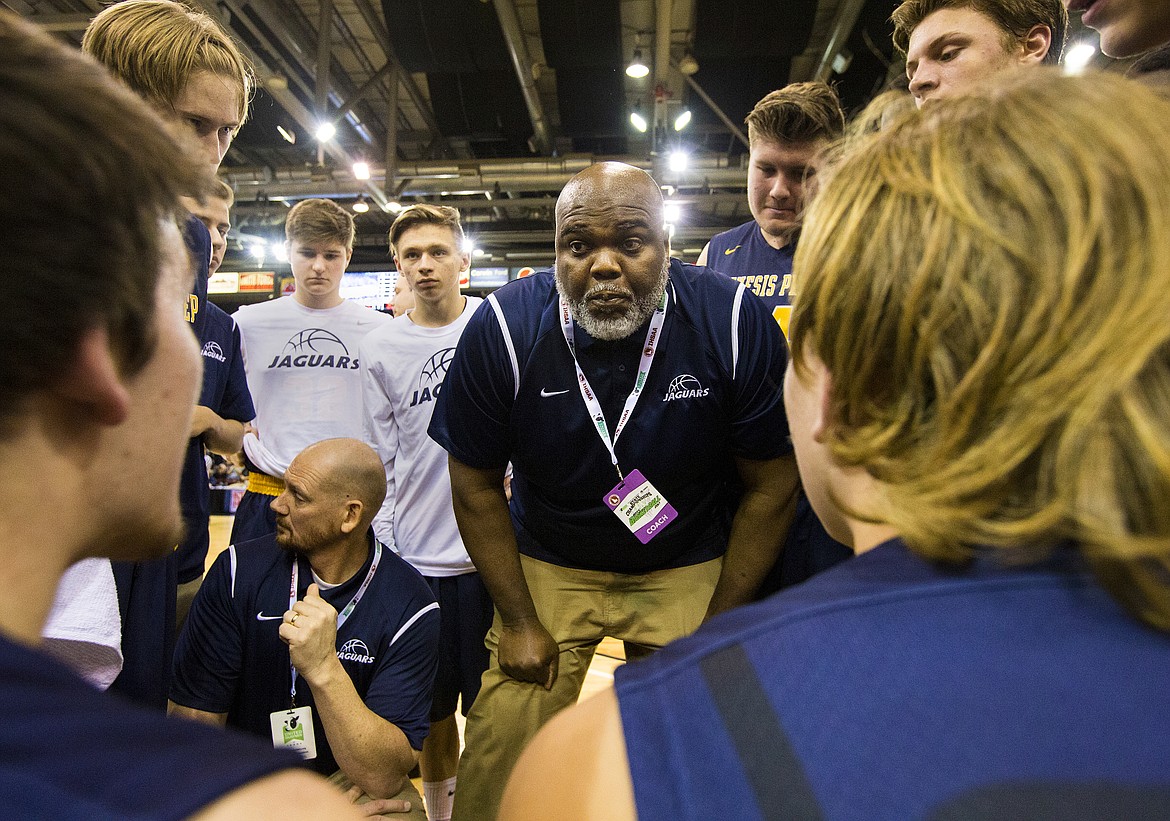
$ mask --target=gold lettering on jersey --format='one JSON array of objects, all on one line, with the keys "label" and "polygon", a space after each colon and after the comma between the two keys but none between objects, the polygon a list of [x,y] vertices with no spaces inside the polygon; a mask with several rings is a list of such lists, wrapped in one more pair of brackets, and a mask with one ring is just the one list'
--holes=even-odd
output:
[{"label": "gold lettering on jersey", "polygon": [[758,296],[765,297],[775,296],[778,279],[778,275],[747,275],[733,277]]},{"label": "gold lettering on jersey", "polygon": [[190,323],[194,323],[200,308],[198,295],[194,294],[189,294],[185,304],[185,319]]},{"label": "gold lettering on jersey", "polygon": [[789,295],[792,283],[792,274],[786,274],[783,279],[780,292],[780,296]]}]

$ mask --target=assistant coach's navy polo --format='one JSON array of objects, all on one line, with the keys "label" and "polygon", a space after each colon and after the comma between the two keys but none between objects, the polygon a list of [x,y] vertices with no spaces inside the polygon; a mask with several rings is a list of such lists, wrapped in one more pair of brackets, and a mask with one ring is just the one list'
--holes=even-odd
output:
[{"label": "assistant coach's navy polo", "polygon": [[[270,712],[289,708],[291,675],[288,647],[277,634],[283,615],[288,609],[293,553],[280,548],[272,535],[228,548],[217,558],[196,596],[176,651],[171,700],[182,706],[228,715],[228,724],[270,739]],[[400,728],[415,751],[420,749],[428,730],[439,630],[439,612],[428,584],[408,563],[384,546],[378,568],[365,594],[337,633],[338,657],[368,709]],[[364,566],[348,581],[320,595],[341,612],[366,577],[373,554],[372,548]],[[309,765],[327,776],[338,769],[315,706],[314,725],[318,756]],[[302,599],[313,578],[308,561],[300,558],[297,599]],[[315,705],[310,686],[298,675],[296,706]]]},{"label": "assistant coach's navy polo", "polygon": [[[618,474],[587,412],[561,327],[554,276],[548,271],[515,282],[493,293],[470,320],[451,364],[428,432],[456,459],[474,468],[498,468],[513,462],[511,512],[521,553],[541,560],[584,569],[637,572],[689,565],[723,555],[740,495],[734,457],[769,460],[791,452],[781,390],[788,349],[762,302],[729,279],[672,259],[666,320],[645,388],[615,448],[623,470],[639,469],[677,511],[680,517],[644,546],[603,503],[603,497],[618,483]],[[594,340],[574,323],[577,356],[612,430],[636,378],[647,326],[616,342]]]}]

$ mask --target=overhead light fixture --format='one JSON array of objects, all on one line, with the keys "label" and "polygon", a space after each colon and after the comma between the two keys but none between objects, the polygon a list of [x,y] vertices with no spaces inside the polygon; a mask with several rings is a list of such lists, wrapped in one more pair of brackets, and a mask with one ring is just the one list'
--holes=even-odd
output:
[{"label": "overhead light fixture", "polygon": [[325,121],[319,124],[315,134],[316,138],[319,142],[327,142],[333,139],[336,134],[336,128],[332,122]]},{"label": "overhead light fixture", "polygon": [[642,52],[640,48],[635,48],[632,60],[626,69],[626,73],[629,77],[637,79],[646,77],[650,71],[649,67],[643,62]]},{"label": "overhead light fixture", "polygon": [[689,125],[693,116],[689,109],[684,109],[675,119],[673,125],[675,131],[681,131]]},{"label": "overhead light fixture", "polygon": [[685,172],[689,164],[689,156],[687,152],[681,150],[677,150],[670,153],[668,164],[670,171],[677,173]]},{"label": "overhead light fixture", "polygon": [[283,263],[288,261],[288,253],[286,245],[283,242],[273,243],[271,247],[273,251],[276,260]]},{"label": "overhead light fixture", "polygon": [[353,203],[352,209],[357,213],[365,213],[369,211],[369,205],[365,198],[364,193]]},{"label": "overhead light fixture", "polygon": [[278,132],[285,141],[291,144],[295,144],[296,140],[296,133],[290,129],[286,129],[283,125],[277,125],[276,128]]},{"label": "overhead light fixture", "polygon": [[697,73],[699,69],[699,65],[694,57],[688,49],[678,64],[678,69],[684,76],[691,76]]},{"label": "overhead light fixture", "polygon": [[352,171],[354,178],[358,180],[369,180],[371,176],[369,163],[364,161],[358,161],[353,164]]},{"label": "overhead light fixture", "polygon": [[396,214],[403,210],[403,206],[398,201],[389,201],[382,207],[385,212]]},{"label": "overhead light fixture", "polygon": [[831,68],[834,73],[839,75],[845,73],[851,64],[852,60],[852,53],[846,49],[835,55],[832,61]]},{"label": "overhead light fixture", "polygon": [[646,132],[649,124],[641,112],[641,105],[637,104],[631,112],[629,118],[631,123],[636,130],[642,133]]},{"label": "overhead light fixture", "polygon": [[1096,47],[1086,42],[1080,42],[1068,48],[1065,52],[1063,65],[1065,73],[1076,75],[1083,73],[1092,61],[1097,51]]},{"label": "overhead light fixture", "polygon": [[664,203],[664,222],[668,224],[677,224],[681,217],[681,205],[677,202],[671,202]]},{"label": "overhead light fixture", "polygon": [[250,246],[249,250],[251,255],[259,265],[263,265],[266,257],[267,245],[265,241],[257,241]]}]

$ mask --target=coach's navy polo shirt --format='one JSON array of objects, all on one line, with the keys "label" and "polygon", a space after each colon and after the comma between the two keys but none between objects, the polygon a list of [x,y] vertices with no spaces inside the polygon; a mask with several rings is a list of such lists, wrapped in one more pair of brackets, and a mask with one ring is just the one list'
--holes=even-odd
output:
[{"label": "coach's navy polo shirt", "polygon": [[[288,609],[293,553],[280,548],[272,535],[231,547],[217,558],[196,596],[176,651],[171,700],[180,705],[209,712],[228,714],[228,724],[270,739],[270,713],[290,706],[290,664],[288,647],[277,634],[283,615]],[[342,662],[365,706],[403,731],[413,749],[420,750],[429,727],[429,710],[436,666],[439,619],[438,607],[426,581],[391,549],[383,548],[379,567],[365,594],[337,634],[337,648]],[[374,552],[372,548],[364,566],[348,582],[321,593],[323,598],[341,612],[365,579]],[[325,775],[338,769],[315,706],[314,725],[318,756],[308,765]],[[299,558],[298,601],[313,580],[307,559]],[[310,686],[298,675],[296,706],[315,705]]]},{"label": "coach's navy polo shirt", "polygon": [[[791,452],[781,391],[788,350],[764,304],[731,280],[673,259],[670,266],[669,305],[660,343],[642,395],[615,447],[623,471],[640,470],[676,509],[680,517],[644,546],[603,503],[603,497],[618,483],[618,475],[586,409],[562,331],[553,273],[541,272],[497,290],[473,315],[460,341],[432,419],[429,434],[457,459],[474,468],[498,468],[513,462],[511,513],[520,551],[539,560],[588,569],[633,572],[683,566],[714,558],[724,553],[740,492],[734,457],[768,460]],[[574,324],[577,355],[612,429],[635,382],[648,323],[623,341],[596,341]]]},{"label": "coach's navy polo shirt", "polygon": [[[199,404],[211,409],[224,419],[248,423],[256,415],[248,388],[240,347],[240,333],[232,317],[211,302],[204,305],[203,337],[199,340],[203,364],[203,381]],[[209,545],[208,523],[210,500],[209,485],[202,438],[196,437],[190,440],[183,473],[180,496],[187,535],[178,548],[179,558],[178,582],[184,584],[202,575]]]}]

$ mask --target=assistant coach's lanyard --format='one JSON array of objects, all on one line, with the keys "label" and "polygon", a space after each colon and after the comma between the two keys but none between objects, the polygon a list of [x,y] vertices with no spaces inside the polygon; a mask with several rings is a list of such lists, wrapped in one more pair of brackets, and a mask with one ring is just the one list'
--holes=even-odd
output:
[{"label": "assistant coach's lanyard", "polygon": [[615,451],[616,442],[627,423],[642,391],[656,353],[667,310],[667,293],[665,289],[652,317],[641,357],[634,388],[627,398],[611,439],[600,404],[576,357],[573,336],[573,320],[569,306],[564,297],[560,298],[563,334],[575,366],[580,392],[601,439],[608,451],[620,479],[625,481]]},{"label": "assistant coach's lanyard", "polygon": [[[374,539],[374,555],[369,569],[365,578],[349,602],[337,616],[337,630],[339,631],[352,613],[366,591],[374,576],[380,561],[382,546],[379,540]],[[290,587],[289,610],[292,610],[297,600],[297,594],[299,575],[299,560],[294,556],[290,580]],[[297,671],[290,658],[291,685],[290,694],[293,707],[295,706]]]}]

